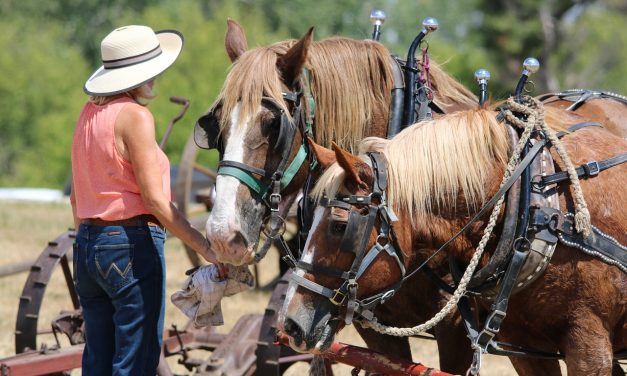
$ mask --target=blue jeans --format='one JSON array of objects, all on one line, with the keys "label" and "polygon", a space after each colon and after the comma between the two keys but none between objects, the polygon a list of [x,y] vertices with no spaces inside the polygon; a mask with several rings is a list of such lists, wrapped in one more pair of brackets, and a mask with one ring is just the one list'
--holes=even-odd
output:
[{"label": "blue jeans", "polygon": [[155,375],[162,344],[165,293],[164,230],[154,226],[90,226],[81,224],[74,245],[73,268],[74,282],[80,301],[84,318],[86,341],[82,364],[82,375]]}]

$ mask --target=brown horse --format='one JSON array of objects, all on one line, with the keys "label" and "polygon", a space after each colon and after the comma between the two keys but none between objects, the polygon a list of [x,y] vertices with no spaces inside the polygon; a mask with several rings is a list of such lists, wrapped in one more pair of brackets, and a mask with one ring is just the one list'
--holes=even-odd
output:
[{"label": "brown horse", "polygon": [[[318,181],[313,193],[317,197],[325,197],[317,208],[301,262],[311,264],[314,272],[297,271],[283,308],[283,329],[291,338],[291,346],[300,351],[322,352],[343,325],[337,318],[349,310],[344,306],[341,310],[329,299],[343,285],[337,271],[352,270],[356,256],[344,244],[355,245],[354,232],[365,231],[366,245],[355,252],[372,252],[382,232],[382,223],[391,222],[392,234],[387,239],[403,254],[381,252],[360,275],[356,295],[358,301],[388,290],[400,280],[402,268],[412,271],[462,228],[484,202],[498,190],[511,148],[506,127],[496,121],[496,113],[486,110],[472,110],[457,113],[410,127],[391,140],[372,138],[362,141],[361,152],[380,152],[386,162],[377,166],[387,172],[387,206],[399,217],[397,222],[378,216],[372,228],[362,227],[371,212],[366,204],[369,196],[376,211],[381,195],[372,195],[376,176],[369,157],[353,155],[337,146],[333,151],[315,146],[320,161],[330,166]],[[618,268],[559,242],[545,272],[531,284],[511,297],[507,316],[496,338],[527,348],[564,355],[569,375],[611,375],[613,354],[627,350],[627,275]],[[627,179],[627,165],[623,164],[604,171],[597,176],[580,180],[594,226],[623,244],[627,243],[627,199],[623,187]],[[627,151],[627,141],[599,127],[588,127],[566,135],[562,141],[574,165],[609,158]],[[482,235],[488,218],[484,217],[448,247],[448,252],[462,263],[468,263]],[[532,358],[510,358],[514,366],[521,375],[561,375],[557,360],[540,360]],[[546,107],[546,121],[553,129],[564,129],[585,119],[575,114]],[[556,186],[561,210],[574,212],[572,185],[563,183]],[[402,315],[407,311],[422,309],[428,302],[416,299],[393,305],[387,308]],[[492,253],[497,239],[493,236],[486,249],[487,256]],[[315,273],[316,269],[337,270],[330,275]],[[443,260],[435,258],[428,263],[433,267],[443,264]],[[500,215],[496,229],[504,221]],[[490,302],[480,300],[486,309]],[[614,373],[622,372],[616,363]],[[392,324],[381,317],[378,322]]]},{"label": "brown horse", "polygon": [[[258,245],[263,221],[271,212],[264,202],[269,199],[253,189],[250,185],[267,186],[271,184],[271,176],[282,164],[289,165],[295,160],[303,145],[306,130],[302,120],[313,113],[312,136],[320,144],[330,146],[332,140],[348,150],[356,150],[359,140],[366,136],[386,136],[393,81],[390,53],[383,45],[371,40],[357,40],[338,37],[312,42],[312,29],[299,40],[283,41],[267,47],[248,49],[245,35],[241,26],[229,19],[225,42],[227,52],[233,63],[219,96],[206,118],[208,138],[200,141],[220,149],[222,162],[231,161],[229,168],[243,168],[255,176],[257,183],[243,184],[236,172],[221,170],[216,182],[216,198],[206,226],[207,237],[221,260],[237,264],[248,262]],[[477,97],[432,63],[430,72],[437,105],[447,112],[476,106]],[[458,372],[456,359],[468,363],[471,355],[464,346],[465,336],[462,327],[444,326],[438,336],[442,369]],[[292,181],[282,186],[279,213],[284,216],[299,194],[310,171],[310,160],[308,157],[293,174]],[[384,340],[376,332],[359,329],[370,348],[411,358],[407,340],[390,337]],[[435,301],[441,295],[437,287],[421,289],[429,293],[429,301]],[[295,136],[289,141],[285,141],[284,131],[292,126]],[[431,308],[425,312],[418,310],[419,320],[431,313]],[[423,274],[414,279],[421,284],[426,283]],[[298,115],[297,107],[304,115]],[[286,97],[283,93],[295,94]],[[312,101],[307,98],[309,91]]]},{"label": "brown horse", "polygon": [[[625,122],[625,117],[627,113],[627,103],[616,98],[608,97],[592,97],[576,108],[575,113],[591,121],[599,122],[609,131],[623,138],[627,138],[627,122]],[[561,109],[566,109],[575,103],[565,99],[561,99],[558,95],[552,95],[546,94],[538,97],[542,98],[544,105]]]}]

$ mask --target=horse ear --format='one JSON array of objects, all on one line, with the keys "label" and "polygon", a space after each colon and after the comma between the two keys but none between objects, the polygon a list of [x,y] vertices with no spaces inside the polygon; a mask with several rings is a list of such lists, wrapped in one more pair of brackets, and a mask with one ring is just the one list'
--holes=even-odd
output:
[{"label": "horse ear", "polygon": [[364,182],[360,173],[361,172],[369,171],[370,167],[362,160],[358,157],[343,149],[332,141],[332,146],[338,163],[344,170],[346,174],[346,179],[352,182],[357,186],[367,186],[367,182]]},{"label": "horse ear", "polygon": [[248,49],[246,37],[243,29],[237,22],[230,18],[227,18],[227,30],[225,38],[225,45],[226,51],[232,63],[240,56]]},{"label": "horse ear", "polygon": [[308,137],[307,140],[318,162],[321,166],[323,170],[328,168],[331,165],[336,162],[336,157],[334,151],[326,148],[318,144],[310,137]]},{"label": "horse ear", "polygon": [[312,41],[314,28],[312,26],[306,34],[283,55],[278,58],[277,65],[282,74],[282,78],[287,85],[292,86],[299,76],[306,62],[308,49]]}]

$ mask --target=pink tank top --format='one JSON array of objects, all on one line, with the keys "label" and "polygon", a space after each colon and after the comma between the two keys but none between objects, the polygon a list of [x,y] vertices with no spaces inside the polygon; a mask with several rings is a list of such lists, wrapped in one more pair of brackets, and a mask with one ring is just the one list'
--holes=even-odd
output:
[{"label": "pink tank top", "polygon": [[[89,102],[84,106],[77,123],[74,134],[72,148],[72,175],[77,212],[77,216],[82,219],[91,218],[99,218],[105,220],[119,220],[126,219],[142,214],[150,214],[144,205],[134,173],[132,164],[119,153],[115,143],[114,125],[118,115],[123,107],[129,103],[134,103],[131,98],[123,97],[101,106]],[[170,166],[166,155],[157,147],[158,161],[162,177],[164,194],[171,200],[170,183]]]}]

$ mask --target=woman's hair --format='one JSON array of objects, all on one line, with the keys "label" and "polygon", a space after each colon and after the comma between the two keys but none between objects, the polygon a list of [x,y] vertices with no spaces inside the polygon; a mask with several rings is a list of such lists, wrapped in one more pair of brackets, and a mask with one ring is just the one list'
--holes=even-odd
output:
[{"label": "woman's hair", "polygon": [[123,93],[109,96],[90,96],[89,101],[97,105],[104,105],[116,98],[120,95],[124,95],[130,97],[139,104],[145,107],[150,101],[156,97],[152,89],[152,86],[147,83],[140,86]]}]

